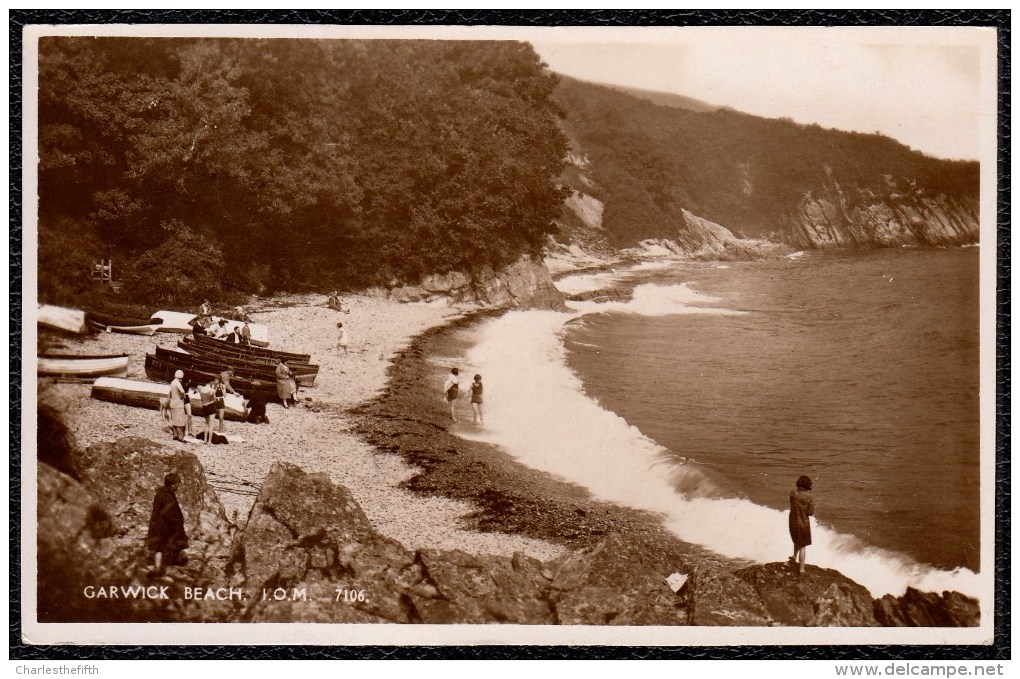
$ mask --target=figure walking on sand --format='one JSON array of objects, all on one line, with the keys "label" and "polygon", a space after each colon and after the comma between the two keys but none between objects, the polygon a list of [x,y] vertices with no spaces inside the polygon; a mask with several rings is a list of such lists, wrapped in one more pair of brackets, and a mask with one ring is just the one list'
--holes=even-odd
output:
[{"label": "figure walking on sand", "polygon": [[810,521],[810,517],[814,515],[815,506],[812,494],[812,480],[807,476],[801,475],[796,483],[796,489],[790,492],[789,530],[793,543],[793,556],[789,557],[792,565],[799,565],[799,573],[805,573],[806,547],[812,543]]},{"label": "figure walking on sand", "polygon": [[166,566],[177,565],[185,565],[188,560],[181,552],[189,545],[184,523],[184,517],[176,495],[181,480],[178,474],[171,472],[165,476],[163,486],[156,491],[147,533],[146,544],[148,550],[154,553],[154,570],[149,573],[154,576],[163,576]]},{"label": "figure walking on sand", "polygon": [[449,406],[451,418],[454,422],[458,422],[456,415],[455,404],[458,397],[460,388],[459,375],[459,369],[454,366],[447,377],[443,387],[445,398]]},{"label": "figure walking on sand", "polygon": [[337,327],[339,330],[339,335],[337,343],[338,350],[342,348],[345,357],[348,353],[349,337],[347,329],[344,327],[342,322],[338,322]]},{"label": "figure walking on sand", "polygon": [[470,400],[472,405],[473,415],[473,422],[477,425],[484,425],[482,408],[483,400],[483,389],[482,378],[480,374],[475,374],[473,383],[470,388]]}]

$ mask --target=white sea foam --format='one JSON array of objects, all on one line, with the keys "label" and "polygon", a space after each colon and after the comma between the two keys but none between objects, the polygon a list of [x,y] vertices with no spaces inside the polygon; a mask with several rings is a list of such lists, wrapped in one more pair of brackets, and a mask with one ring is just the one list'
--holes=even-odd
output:
[{"label": "white sea foam", "polygon": [[686,284],[672,285],[649,284],[638,285],[634,290],[630,300],[605,302],[588,301],[568,302],[568,307],[582,313],[621,312],[652,316],[683,314],[717,314],[736,315],[744,312],[710,306],[720,300],[691,290]]},{"label": "white sea foam", "polygon": [[[594,497],[663,515],[664,524],[681,539],[707,547],[722,555],[762,562],[785,561],[791,550],[786,513],[741,499],[720,497],[695,464],[676,464],[664,449],[626,421],[584,394],[582,381],[566,366],[566,353],[561,338],[566,323],[592,311],[614,310],[636,313],[734,313],[725,309],[688,306],[714,301],[683,286],[644,285],[636,289],[633,302],[575,303],[578,316],[546,311],[512,312],[484,325],[479,340],[467,356],[471,371],[484,375],[486,427],[462,434],[466,438],[496,443],[522,463],[587,487]],[[869,547],[856,538],[819,525],[813,531],[814,543],[808,550],[810,564],[834,568],[868,588],[874,596],[902,593],[908,585],[927,591],[955,590],[977,597],[981,591],[978,576],[969,570],[943,571],[913,561],[910,557]]]}]

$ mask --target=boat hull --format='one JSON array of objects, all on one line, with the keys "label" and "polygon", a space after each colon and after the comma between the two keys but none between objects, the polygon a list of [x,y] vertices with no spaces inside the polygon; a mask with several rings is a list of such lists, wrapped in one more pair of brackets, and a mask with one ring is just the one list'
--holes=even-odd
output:
[{"label": "boat hull", "polygon": [[47,305],[39,305],[36,323],[46,328],[66,333],[80,335],[86,332],[85,312],[81,310]]},{"label": "boat hull", "polygon": [[[152,354],[146,354],[145,369],[146,376],[155,381],[170,381],[178,369],[184,373],[184,381],[194,384],[206,383],[216,378],[220,371],[172,362],[161,359]],[[236,391],[249,398],[257,396],[268,401],[278,401],[278,394],[275,381],[251,379],[235,375],[231,380],[231,385]]]},{"label": "boat hull", "polygon": [[[191,367],[198,370],[219,374],[228,368],[232,369],[236,377],[272,382],[276,381],[275,366],[265,365],[254,365],[219,357],[203,357],[179,351],[157,347],[154,355],[159,359],[181,367]],[[305,367],[305,371],[296,373],[295,378],[300,386],[311,386],[318,371],[317,365],[312,372]]]},{"label": "boat hull", "polygon": [[101,331],[143,335],[153,335],[162,322],[159,318],[141,318],[123,317],[96,311],[89,310],[84,313],[87,324]]},{"label": "boat hull", "polygon": [[208,347],[222,351],[229,351],[260,358],[270,358],[278,362],[281,358],[290,363],[310,363],[311,356],[306,354],[276,350],[253,346],[246,346],[200,335],[187,338],[188,343],[193,343],[201,347]]},{"label": "boat hull", "polygon": [[122,355],[98,356],[46,355],[38,356],[38,375],[56,377],[87,378],[102,376],[123,376],[127,374],[129,355]]},{"label": "boat hull", "polygon": [[[169,395],[169,384],[108,377],[101,377],[94,382],[91,392],[91,397],[97,400],[135,407],[158,410],[162,399]],[[245,407],[243,398],[233,394],[226,394],[224,419],[242,422],[245,418]],[[197,391],[190,391],[193,403],[197,403],[198,397]]]}]

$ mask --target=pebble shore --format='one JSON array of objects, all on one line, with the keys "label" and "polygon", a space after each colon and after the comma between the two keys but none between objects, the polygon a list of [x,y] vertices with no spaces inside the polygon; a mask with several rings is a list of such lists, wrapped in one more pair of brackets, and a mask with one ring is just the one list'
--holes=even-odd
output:
[{"label": "pebble shore", "polygon": [[[477,508],[460,500],[409,492],[398,486],[419,471],[394,454],[381,453],[355,432],[349,410],[372,399],[385,388],[390,362],[416,335],[462,316],[462,311],[444,304],[399,303],[367,295],[350,295],[343,298],[351,313],[340,313],[329,308],[323,295],[278,297],[244,308],[254,322],[268,325],[272,348],[310,354],[320,370],[314,387],[300,389],[298,406],[285,409],[277,403],[268,406],[269,425],[226,422],[226,432],[243,437],[244,441],[223,446],[173,442],[168,426],[155,412],[90,399],[91,384],[62,383],[55,385],[68,423],[79,447],[135,435],[188,450],[199,457],[231,520],[243,525],[258,493],[260,484],[276,461],[288,461],[311,473],[320,472],[349,489],[379,531],[412,549],[459,549],[472,554],[509,555],[519,551],[544,561],[562,554],[564,547],[513,533],[479,532],[464,528],[465,518]],[[144,355],[156,346],[175,347],[181,335],[162,332],[150,337],[103,332],[97,336],[65,340],[53,350],[81,354],[129,353],[129,378],[144,379]],[[337,322],[343,322],[351,337],[347,355],[337,345]],[[194,418],[198,430],[205,426],[202,418]]]}]

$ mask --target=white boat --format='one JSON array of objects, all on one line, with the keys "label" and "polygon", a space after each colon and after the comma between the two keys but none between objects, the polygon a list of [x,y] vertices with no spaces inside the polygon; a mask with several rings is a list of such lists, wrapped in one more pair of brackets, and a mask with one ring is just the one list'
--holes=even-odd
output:
[{"label": "white boat", "polygon": [[37,323],[48,328],[74,334],[84,334],[87,329],[84,310],[67,308],[49,305],[40,305],[38,310]]},{"label": "white boat", "polygon": [[159,310],[152,314],[152,318],[161,320],[163,322],[155,329],[160,332],[174,332],[184,334],[191,333],[192,329],[191,322],[197,318],[195,314],[165,310]]},{"label": "white boat", "polygon": [[[108,377],[101,377],[92,384],[91,397],[98,400],[129,406],[158,410],[162,399],[169,396],[169,384],[156,382]],[[245,402],[241,396],[227,393],[225,397],[225,419],[235,421],[243,421],[245,416]],[[193,403],[200,402],[197,390],[191,390],[189,394]]]},{"label": "white boat", "polygon": [[38,356],[38,374],[44,376],[84,378],[111,375],[126,375],[129,358],[127,354],[109,355],[91,355],[46,354]]}]

